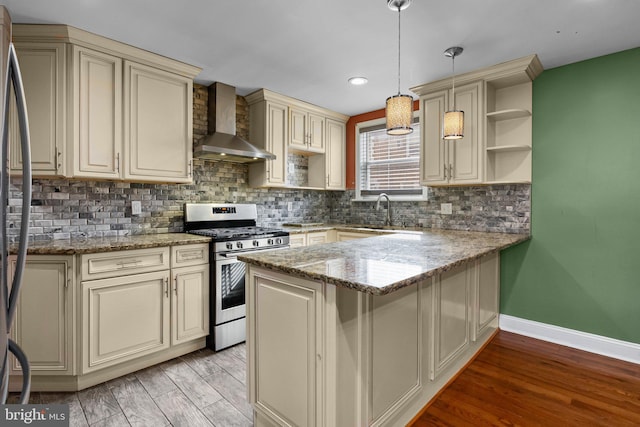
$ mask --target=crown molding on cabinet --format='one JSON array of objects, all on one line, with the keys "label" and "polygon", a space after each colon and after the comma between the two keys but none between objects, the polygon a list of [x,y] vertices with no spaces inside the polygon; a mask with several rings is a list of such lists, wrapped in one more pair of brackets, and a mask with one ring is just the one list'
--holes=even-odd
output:
[{"label": "crown molding on cabinet", "polygon": [[248,104],[251,105],[263,100],[275,102],[291,107],[296,107],[301,108],[307,111],[322,115],[328,118],[331,118],[339,121],[346,122],[349,118],[349,116],[333,111],[284,95],[265,89],[260,89],[245,96]]},{"label": "crown molding on cabinet", "polygon": [[89,32],[67,25],[33,24],[13,24],[13,42],[21,42],[68,43],[89,48],[113,55],[121,58],[154,67],[160,67],[165,70],[192,79],[201,72],[201,68],[157,54]]},{"label": "crown molding on cabinet", "polygon": [[[499,79],[495,88],[511,86],[533,80],[542,73],[543,67],[537,55],[533,54],[528,56],[462,74],[456,76],[456,84],[460,86],[480,80],[491,82]],[[445,90],[451,88],[451,77],[449,77],[410,88],[411,91],[419,95],[424,95],[439,90]]]}]

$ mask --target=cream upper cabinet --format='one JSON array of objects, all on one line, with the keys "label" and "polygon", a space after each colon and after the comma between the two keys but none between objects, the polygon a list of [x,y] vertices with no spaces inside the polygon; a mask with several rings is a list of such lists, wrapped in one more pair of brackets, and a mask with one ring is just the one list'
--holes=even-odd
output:
[{"label": "cream upper cabinet", "polygon": [[453,106],[450,78],[424,84],[410,89],[420,95],[422,128],[421,161],[421,184],[426,185],[451,185],[512,183],[531,182],[531,167],[532,81],[543,71],[542,66],[536,55],[526,57],[456,76],[456,108],[465,112],[464,139],[446,141],[442,140],[442,124],[444,112]]},{"label": "cream upper cabinet", "polygon": [[[251,164],[249,168],[249,182],[252,187],[284,187],[322,189],[345,189],[345,123],[349,117],[275,93],[262,88],[246,97],[250,110],[250,142],[276,155],[275,160]],[[289,153],[303,155],[308,158],[308,170],[306,178],[306,185],[298,183],[294,185],[287,181],[287,174],[289,163]]]},{"label": "cream upper cabinet", "polygon": [[[192,79],[201,69],[65,25],[24,25],[14,25],[14,39],[21,62],[32,132],[32,154],[34,161],[34,175],[55,175],[69,177],[154,182],[189,183],[192,177]],[[13,170],[20,170],[19,157],[13,157],[11,166]]]},{"label": "cream upper cabinet", "polygon": [[83,47],[73,46],[73,112],[73,156],[70,155],[72,176],[117,179],[121,174],[120,168],[122,145],[122,62],[120,58]]},{"label": "cream upper cabinet", "polygon": [[[25,352],[28,356],[32,375],[72,375],[74,371],[74,350],[75,346],[74,317],[75,282],[74,277],[75,265],[73,256],[42,256],[27,256],[15,318],[11,331],[11,336]],[[22,371],[16,359],[11,358],[11,375],[21,375]],[[16,256],[12,256],[10,260],[11,278],[15,270]]]},{"label": "cream upper cabinet", "polygon": [[326,119],[326,148],[324,156],[313,156],[309,158],[309,185],[312,187],[317,187],[329,190],[344,190],[346,186],[346,167],[345,152],[346,148],[345,137],[345,123],[331,119]]},{"label": "cream upper cabinet", "polygon": [[249,111],[251,124],[250,129],[250,141],[255,145],[275,155],[276,159],[249,164],[249,182],[252,187],[281,187],[286,185],[287,149],[286,141],[288,136],[288,109],[285,105],[262,98],[254,103],[250,103]]},{"label": "cream upper cabinet", "polygon": [[[65,146],[66,130],[65,126],[66,112],[66,51],[64,43],[16,43],[16,51],[21,71],[29,117],[29,129],[31,148],[31,159],[32,175],[37,176],[65,175]],[[19,148],[19,130],[15,108],[15,104],[11,104],[10,127],[11,148],[10,166],[12,173],[20,173],[22,166],[21,152]]]},{"label": "cream upper cabinet", "polygon": [[192,173],[192,109],[193,83],[191,79],[125,60],[124,67],[124,158],[123,179],[128,180],[186,182],[190,182]]},{"label": "cream upper cabinet", "polygon": [[326,119],[326,147],[325,162],[326,184],[325,188],[329,190],[344,190],[346,187],[346,134],[345,123],[330,119]]},{"label": "cream upper cabinet", "polygon": [[290,150],[295,151],[311,153],[324,153],[325,149],[325,117],[321,115],[310,112],[300,108],[289,107],[289,140],[288,145]]},{"label": "cream upper cabinet", "polygon": [[482,101],[483,82],[476,82],[458,88],[455,93],[456,103],[456,108],[465,112],[464,138],[456,140],[443,140],[442,135],[442,125],[445,111],[453,108],[453,101],[452,92],[448,90],[435,92],[421,98],[421,109],[423,128],[421,150],[421,184],[428,185],[469,184],[482,182],[483,149],[479,137],[482,133]]}]

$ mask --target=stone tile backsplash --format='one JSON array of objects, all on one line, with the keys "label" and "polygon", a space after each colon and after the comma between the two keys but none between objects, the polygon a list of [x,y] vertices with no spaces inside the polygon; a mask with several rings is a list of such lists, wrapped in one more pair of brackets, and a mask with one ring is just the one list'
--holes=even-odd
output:
[{"label": "stone tile backsplash", "polygon": [[[530,233],[530,184],[467,187],[428,187],[428,201],[412,202],[391,202],[391,212],[392,224],[398,226],[418,226],[447,229],[515,233]],[[351,201],[355,196],[355,191],[330,192],[331,221],[341,223],[383,225],[386,215],[386,199],[382,202],[380,211],[375,210],[375,202],[367,202]],[[441,203],[452,203],[452,215],[440,214]]]},{"label": "stone tile backsplash", "polygon": [[[307,222],[326,222],[383,225],[385,216],[385,211],[375,211],[375,202],[353,202],[355,191],[332,191],[250,188],[247,183],[248,165],[242,164],[194,159],[194,180],[192,184],[152,184],[60,179],[34,179],[33,184],[30,235],[31,240],[41,240],[177,232],[183,231],[183,204],[191,202],[229,202],[258,204],[258,225],[276,227],[284,223]],[[470,187],[430,188],[428,202],[392,202],[392,224],[413,226],[421,223],[424,227],[518,233],[528,233],[530,229],[530,185],[498,185]],[[194,84],[194,144],[207,134],[207,87]],[[9,198],[8,233],[11,240],[17,239],[20,225],[21,200],[20,177],[14,177],[11,181]],[[288,181],[292,184],[302,186],[308,185],[308,158],[291,154],[288,161],[294,166],[288,172]],[[248,136],[248,107],[243,97],[237,97],[237,133],[244,137]],[[453,215],[443,215],[439,213],[441,203],[453,203]],[[131,215],[131,203],[141,201],[142,215]]]}]

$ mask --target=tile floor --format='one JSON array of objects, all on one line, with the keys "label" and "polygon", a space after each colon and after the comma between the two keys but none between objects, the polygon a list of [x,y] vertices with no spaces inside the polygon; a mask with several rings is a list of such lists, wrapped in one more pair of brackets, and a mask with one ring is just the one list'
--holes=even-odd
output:
[{"label": "tile floor", "polygon": [[226,427],[253,426],[252,409],[246,398],[246,347],[244,343],[217,353],[204,349],[75,393],[55,393],[35,392],[31,394],[30,403],[68,403],[70,407],[70,426],[118,427],[133,426],[183,426],[187,427],[206,426]]}]

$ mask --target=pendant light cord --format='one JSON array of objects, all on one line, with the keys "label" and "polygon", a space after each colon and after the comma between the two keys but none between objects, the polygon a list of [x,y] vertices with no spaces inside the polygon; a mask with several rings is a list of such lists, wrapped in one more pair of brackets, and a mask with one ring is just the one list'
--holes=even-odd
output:
[{"label": "pendant light cord", "polygon": [[401,15],[401,8],[402,7],[398,6],[398,95],[400,95],[400,67],[401,61],[400,63],[401,47],[401,21],[400,23]]},{"label": "pendant light cord", "polygon": [[456,106],[455,89],[455,54],[453,54],[452,57],[452,78],[453,82],[452,87],[452,94],[454,102],[454,106],[453,107],[454,111],[456,110]]}]

